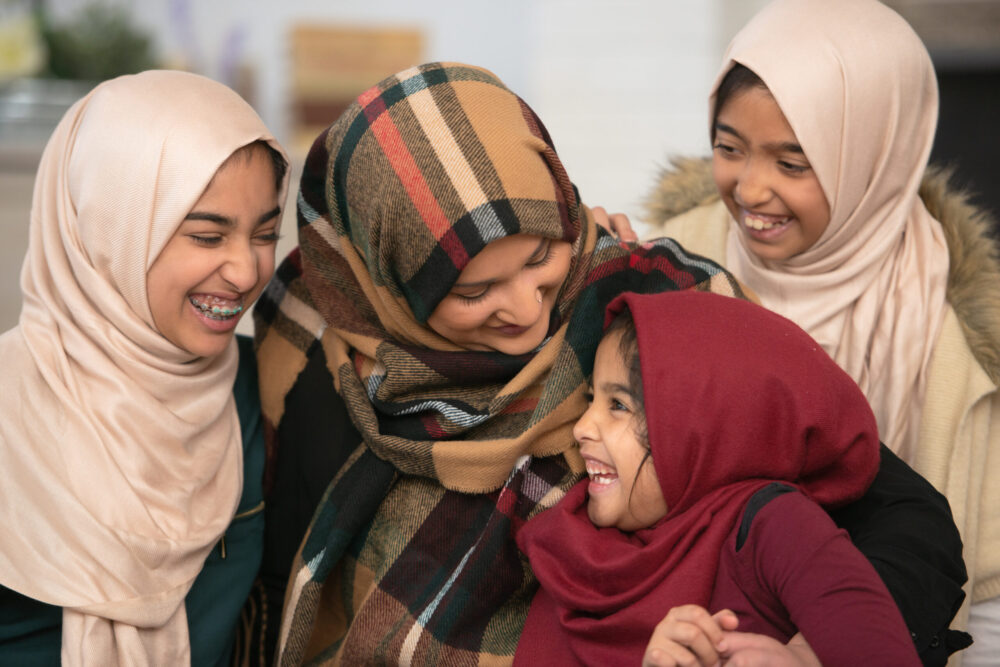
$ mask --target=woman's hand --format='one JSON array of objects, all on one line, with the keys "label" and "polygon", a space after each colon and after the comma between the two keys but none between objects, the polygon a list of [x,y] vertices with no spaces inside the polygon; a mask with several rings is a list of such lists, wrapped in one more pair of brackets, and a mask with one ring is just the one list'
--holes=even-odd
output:
[{"label": "woman's hand", "polygon": [[722,610],[713,615],[702,607],[695,605],[685,605],[672,608],[667,615],[656,627],[648,644],[642,663],[643,667],[670,667],[699,665],[708,667],[719,664],[722,656],[718,647],[728,632],[738,627],[738,620],[734,613],[728,610]]},{"label": "woman's hand", "polygon": [[619,238],[619,240],[627,242],[638,242],[638,236],[632,227],[630,221],[626,215],[622,213],[617,213],[609,215],[603,207],[594,207],[591,210],[595,218],[596,223]]},{"label": "woman's hand", "polygon": [[820,662],[800,633],[795,635],[786,645],[770,637],[753,633],[727,632],[717,647],[723,659],[719,663],[726,667],[822,667]]}]

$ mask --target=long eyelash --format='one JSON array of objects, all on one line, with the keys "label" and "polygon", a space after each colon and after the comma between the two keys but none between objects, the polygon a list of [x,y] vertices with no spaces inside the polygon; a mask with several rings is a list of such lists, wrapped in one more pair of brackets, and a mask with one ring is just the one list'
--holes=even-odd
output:
[{"label": "long eyelash", "polygon": [[269,242],[278,242],[283,236],[278,233],[270,233],[257,236],[256,239],[263,240]]},{"label": "long eyelash", "polygon": [[538,268],[544,266],[550,262],[553,258],[552,245],[551,240],[546,246],[545,255],[540,259],[534,262],[528,262],[526,266],[533,268]]},{"label": "long eyelash", "polygon": [[217,244],[221,241],[221,237],[212,237],[197,235],[192,234],[188,236],[198,244],[208,246]]},{"label": "long eyelash", "polygon": [[459,299],[461,304],[469,306],[473,305],[483,300],[488,292],[488,289],[478,295],[474,296],[467,296],[456,294]]},{"label": "long eyelash", "polygon": [[784,161],[780,161],[779,164],[782,168],[790,172],[795,173],[802,173],[809,170],[812,167],[808,166],[800,165],[789,163]]}]

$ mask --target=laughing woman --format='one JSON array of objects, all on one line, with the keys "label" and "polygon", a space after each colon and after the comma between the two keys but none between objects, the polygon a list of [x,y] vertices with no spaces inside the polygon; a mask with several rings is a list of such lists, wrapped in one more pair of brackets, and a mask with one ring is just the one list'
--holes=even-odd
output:
[{"label": "laughing woman", "polygon": [[260,564],[262,525],[260,482],[264,456],[253,357],[234,340],[235,325],[271,277],[288,165],[279,147],[250,106],[226,86],[186,73],[152,71],[104,82],[67,112],[45,149],[37,176],[31,215],[29,248],[22,272],[23,303],[18,326],[0,337],[0,467],[5,473],[0,495],[0,663],[23,665],[212,665],[227,664],[239,611]]}]

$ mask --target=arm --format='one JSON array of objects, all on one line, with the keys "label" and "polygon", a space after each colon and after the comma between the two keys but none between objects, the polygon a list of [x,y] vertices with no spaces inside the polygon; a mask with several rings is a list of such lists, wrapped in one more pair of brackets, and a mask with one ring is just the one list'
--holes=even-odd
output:
[{"label": "arm", "polygon": [[918,657],[897,607],[872,566],[851,543],[845,532],[838,529],[820,507],[799,493],[788,493],[769,502],[754,518],[749,537],[737,557],[742,579],[747,579],[745,591],[751,598],[765,591],[780,601],[793,625],[798,629],[823,664],[881,664],[904,665],[920,664]]},{"label": "arm", "polygon": [[873,565],[901,611],[924,665],[944,665],[949,653],[965,646],[966,634],[947,630],[965,597],[961,587],[967,579],[962,553],[962,543],[946,499],[918,474],[883,445],[879,472],[868,492],[859,500],[830,514],[837,525],[847,530],[856,546]]}]

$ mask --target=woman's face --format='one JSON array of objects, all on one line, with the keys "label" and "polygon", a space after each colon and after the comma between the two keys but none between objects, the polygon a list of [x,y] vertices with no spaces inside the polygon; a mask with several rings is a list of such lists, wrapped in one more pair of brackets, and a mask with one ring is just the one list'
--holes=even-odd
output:
[{"label": "woman's face", "polygon": [[807,250],[820,238],[830,221],[830,208],[819,182],[786,118],[767,89],[755,86],[738,91],[719,109],[714,127],[713,176],[721,196],[753,253],[762,259],[777,261],[788,259]]},{"label": "woman's face", "polygon": [[527,354],[540,345],[548,332],[551,313],[558,293],[568,273],[571,261],[571,247],[569,243],[530,235],[519,234],[492,241],[466,265],[451,290],[433,311],[427,322],[430,328],[453,343],[470,350],[495,351],[510,355]]},{"label": "woman's face", "polygon": [[573,433],[585,462],[589,478],[588,495],[588,516],[597,527],[614,527],[627,532],[649,527],[667,514],[667,507],[651,459],[647,457],[648,449],[638,438],[635,420],[641,418],[629,382],[629,373],[619,351],[620,334],[610,334],[603,339],[597,350],[588,409],[574,426]]},{"label": "woman's face", "polygon": [[264,148],[255,147],[231,157],[217,172],[207,188],[154,262],[147,274],[147,293],[155,326],[163,336],[179,347],[199,357],[214,356],[224,351],[242,314],[253,304],[272,275],[280,215],[274,168]]}]

